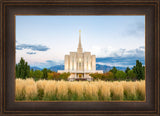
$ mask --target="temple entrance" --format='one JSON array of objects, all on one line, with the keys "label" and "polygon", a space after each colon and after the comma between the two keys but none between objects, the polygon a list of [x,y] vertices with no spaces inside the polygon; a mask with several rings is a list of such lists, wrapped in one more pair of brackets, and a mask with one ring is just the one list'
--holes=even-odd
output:
[{"label": "temple entrance", "polygon": [[79,74],[79,78],[83,77],[82,76],[82,74]]},{"label": "temple entrance", "polygon": [[83,78],[84,76],[84,74],[78,74],[78,78]]}]

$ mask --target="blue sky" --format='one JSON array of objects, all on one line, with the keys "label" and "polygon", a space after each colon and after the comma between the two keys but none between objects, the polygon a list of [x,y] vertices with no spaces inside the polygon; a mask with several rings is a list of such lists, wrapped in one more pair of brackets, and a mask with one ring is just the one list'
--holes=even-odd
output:
[{"label": "blue sky", "polygon": [[135,65],[136,59],[139,59],[144,65],[145,47],[145,16],[123,16],[16,16],[16,62],[17,64],[22,56],[31,66],[37,66],[42,68],[49,67],[60,64],[64,64],[64,55],[67,54],[71,51],[76,51],[78,46],[79,30],[81,30],[81,34],[82,46],[84,51],[88,51],[96,55],[97,59],[97,64],[100,64],[112,66],[131,66]]}]

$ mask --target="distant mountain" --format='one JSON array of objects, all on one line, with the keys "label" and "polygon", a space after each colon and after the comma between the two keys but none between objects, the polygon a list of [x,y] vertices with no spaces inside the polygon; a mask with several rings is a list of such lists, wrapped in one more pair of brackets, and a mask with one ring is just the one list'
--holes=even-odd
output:
[{"label": "distant mountain", "polygon": [[[113,66],[109,66],[105,65],[96,64],[96,70],[103,70],[103,72],[107,72],[113,68]],[[64,65],[58,65],[48,68],[49,69],[52,71],[58,72],[56,71],[60,70],[64,70]],[[126,67],[115,67],[119,70],[121,70],[125,71]]]},{"label": "distant mountain", "polygon": [[[103,72],[107,72],[113,68],[113,66],[109,66],[105,65],[96,64],[96,70],[103,70]],[[125,71],[126,67],[115,67],[119,70],[121,70]]]},{"label": "distant mountain", "polygon": [[43,70],[41,68],[37,67],[30,67],[30,69],[37,70]]},{"label": "distant mountain", "polygon": [[[103,70],[103,72],[107,72],[113,68],[113,66],[109,66],[105,65],[96,64],[96,70]],[[53,66],[49,68],[46,69],[50,69],[52,71],[58,72],[56,71],[60,70],[64,70],[64,65],[55,65],[57,66]],[[41,68],[37,67],[30,67],[30,69],[37,70],[43,70]],[[119,70],[121,70],[125,71],[126,67],[115,67]]]},{"label": "distant mountain", "polygon": [[106,72],[110,70],[111,68],[112,70],[112,67],[105,65],[96,64],[96,70],[103,70],[103,72]]},{"label": "distant mountain", "polygon": [[58,65],[48,68],[49,69],[52,71],[58,72],[56,71],[60,70],[64,70],[64,65]]}]

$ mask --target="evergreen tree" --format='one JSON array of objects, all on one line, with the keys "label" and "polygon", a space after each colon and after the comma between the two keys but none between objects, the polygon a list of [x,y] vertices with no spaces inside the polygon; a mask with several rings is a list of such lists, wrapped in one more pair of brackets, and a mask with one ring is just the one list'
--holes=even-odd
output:
[{"label": "evergreen tree", "polygon": [[112,72],[114,74],[116,74],[117,70],[117,69],[118,68],[114,67],[109,71]]},{"label": "evergreen tree", "polygon": [[18,66],[16,63],[16,78],[19,77],[19,72],[18,69],[19,71]]},{"label": "evergreen tree", "polygon": [[47,79],[48,75],[48,71],[47,68],[45,68],[42,70],[43,74],[43,78],[46,79]]},{"label": "evergreen tree", "polygon": [[128,66],[125,71],[126,75],[130,69]]},{"label": "evergreen tree", "polygon": [[16,77],[19,78],[25,79],[25,78],[29,77],[30,69],[30,67],[26,61],[25,63],[25,61],[21,56],[21,58],[20,62],[16,65]]},{"label": "evergreen tree", "polygon": [[145,66],[143,66],[143,79],[145,79]]},{"label": "evergreen tree", "polygon": [[133,67],[133,71],[136,75],[137,79],[140,80],[145,78],[144,72],[145,72],[141,62],[138,60],[136,60],[136,66]]},{"label": "evergreen tree", "polygon": [[46,71],[49,73],[53,72],[49,69]]},{"label": "evergreen tree", "polygon": [[118,70],[116,69],[118,68],[114,67],[109,71],[113,73],[114,77],[115,78],[116,78],[115,74],[116,74]]}]

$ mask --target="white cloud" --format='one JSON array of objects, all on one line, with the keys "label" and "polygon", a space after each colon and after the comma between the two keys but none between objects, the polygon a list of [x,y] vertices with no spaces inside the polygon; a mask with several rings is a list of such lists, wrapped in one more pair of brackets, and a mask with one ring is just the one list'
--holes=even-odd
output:
[{"label": "white cloud", "polygon": [[121,48],[119,49],[115,49],[112,47],[111,46],[104,48],[96,46],[91,50],[92,52],[92,54],[96,54],[96,57],[120,57],[135,56],[144,57],[145,55],[145,47],[143,46],[141,46],[137,48],[133,49],[125,49]]}]

